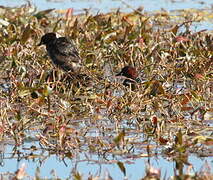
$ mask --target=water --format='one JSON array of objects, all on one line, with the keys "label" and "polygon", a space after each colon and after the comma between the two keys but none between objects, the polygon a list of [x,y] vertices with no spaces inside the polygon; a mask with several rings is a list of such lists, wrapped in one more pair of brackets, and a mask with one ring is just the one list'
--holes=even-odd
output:
[{"label": "water", "polygon": [[[10,158],[11,154],[6,153],[3,161],[4,165],[0,167],[0,172],[14,172],[25,163],[26,168],[26,172],[28,176],[33,177],[37,168],[39,168],[40,172],[40,177],[54,177],[53,174],[63,179],[70,177],[72,177],[72,173],[76,170],[83,175],[83,179],[89,178],[89,175],[98,176],[104,178],[108,173],[114,179],[124,179],[125,177],[121,171],[116,163],[113,163],[113,160],[107,161],[95,155],[81,153],[79,157],[71,159],[65,158],[63,163],[59,156],[53,155],[49,155],[45,153],[39,158],[35,158],[35,160],[30,160],[22,159],[18,161],[16,158]],[[155,157],[127,158],[120,160],[123,162],[126,169],[126,178],[134,180],[144,177],[145,173],[146,166],[148,166],[148,161],[151,166],[157,169],[161,168],[161,177],[170,177],[176,171],[175,162],[171,161],[160,156]],[[213,157],[201,159],[191,154],[188,159],[188,163],[193,164],[193,168],[191,169],[190,174],[194,174],[202,169],[205,163],[208,163],[213,168]],[[7,151],[12,153],[12,146],[7,146]],[[189,166],[185,165],[183,170],[186,171]],[[25,154],[29,153],[26,149]],[[37,146],[37,143],[33,144]],[[25,143],[25,148],[27,146]],[[32,145],[31,143],[27,145]],[[90,160],[87,159],[88,156]],[[118,158],[115,157],[114,160]]]},{"label": "water", "polygon": [[[83,0],[79,1],[75,0],[31,0],[28,2],[30,2],[38,7],[38,9],[42,10],[50,8],[62,9],[73,8],[77,11],[82,11],[84,8],[93,10],[95,12],[103,12],[105,13],[111,11],[111,10],[120,8],[121,10],[130,11],[134,8],[136,9],[137,8],[143,6],[145,11],[152,11],[159,10],[162,8],[170,11],[180,9],[186,9],[190,8],[203,9],[210,8],[213,4],[213,2],[208,0],[197,1],[189,0],[177,0],[172,2],[169,0],[151,0],[153,1],[147,0],[130,0],[132,1],[126,0]],[[20,5],[26,3],[26,1],[24,0],[1,0],[0,5],[9,6],[15,6]]]}]

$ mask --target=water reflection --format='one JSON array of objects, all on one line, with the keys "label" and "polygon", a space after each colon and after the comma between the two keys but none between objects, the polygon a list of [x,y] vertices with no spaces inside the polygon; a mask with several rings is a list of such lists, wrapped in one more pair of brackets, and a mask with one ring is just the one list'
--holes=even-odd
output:
[{"label": "water reflection", "polygon": [[[10,145],[7,145],[7,152],[1,152],[1,171],[6,173],[9,169],[11,173],[12,172],[16,172],[18,168],[24,165],[26,166],[26,172],[30,178],[35,175],[35,171],[41,177],[59,177],[63,179],[67,178],[71,178],[73,174],[77,172],[83,175],[83,180],[90,176],[94,177],[98,176],[102,180],[108,174],[114,179],[124,179],[125,177],[116,163],[118,161],[122,162],[126,170],[126,179],[138,179],[144,177],[146,173],[146,168],[150,166],[157,169],[161,169],[161,177],[165,177],[167,178],[171,176],[182,175],[187,172],[193,174],[201,170],[204,165],[209,167],[209,171],[211,171],[209,166],[213,165],[213,158],[199,158],[194,155],[187,156],[179,154],[182,157],[171,158],[158,156],[154,156],[148,157],[144,154],[138,153],[138,156],[124,156],[114,155],[107,157],[107,159],[102,156],[85,152],[73,154],[76,158],[63,158],[63,156],[51,154],[38,148],[39,144],[36,142],[32,143],[25,143],[19,150],[19,155],[13,155],[14,147]],[[32,146],[37,147],[37,151],[33,150]],[[3,173],[4,177],[12,174]]]}]

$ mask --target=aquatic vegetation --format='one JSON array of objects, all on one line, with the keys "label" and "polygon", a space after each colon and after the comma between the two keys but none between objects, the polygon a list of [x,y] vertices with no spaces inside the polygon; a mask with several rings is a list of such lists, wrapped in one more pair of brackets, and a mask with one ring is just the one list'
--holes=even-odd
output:
[{"label": "aquatic vegetation", "polygon": [[[202,12],[198,18],[195,12],[182,11],[171,14],[164,12],[158,12],[150,14],[137,10],[127,14],[119,11],[103,14],[92,15],[88,13],[80,15],[73,15],[71,9],[60,13],[52,9],[39,12],[29,4],[18,8],[0,7],[0,121],[0,141],[6,143],[11,141],[14,146],[13,157],[19,159],[43,159],[42,155],[38,155],[36,151],[43,151],[59,156],[63,161],[75,159],[81,152],[98,155],[101,159],[101,163],[117,164],[122,173],[126,176],[125,159],[159,156],[171,158],[176,164],[176,178],[185,179],[194,179],[197,175],[201,179],[207,179],[212,176],[211,172],[192,175],[183,173],[183,165],[189,165],[188,156],[193,153],[200,157],[212,156],[212,123],[212,85],[213,39],[212,32],[204,30],[196,32],[189,30],[193,23],[202,20]],[[74,76],[54,67],[46,53],[42,47],[37,46],[42,36],[48,32],[55,32],[60,36],[65,36],[73,40],[78,48],[85,70]],[[116,76],[123,67],[128,65],[136,68],[140,79],[134,89],[123,85],[123,79]],[[161,179],[160,170],[147,165],[146,179],[152,178]],[[38,146],[32,146],[29,150],[29,154],[23,153],[19,147],[30,139],[40,142]],[[25,170],[22,166],[14,176],[23,178]],[[76,169],[71,176],[75,179],[82,179],[81,175]],[[88,157],[88,161],[96,161]]]}]

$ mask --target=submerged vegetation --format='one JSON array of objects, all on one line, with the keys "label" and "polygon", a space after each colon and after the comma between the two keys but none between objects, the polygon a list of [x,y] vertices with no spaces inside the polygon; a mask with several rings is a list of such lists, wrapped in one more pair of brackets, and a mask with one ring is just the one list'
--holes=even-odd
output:
[{"label": "submerged vegetation", "polygon": [[[189,166],[188,155],[193,154],[199,157],[212,157],[213,133],[212,85],[213,40],[212,31],[202,30],[196,32],[191,30],[192,24],[205,20],[212,15],[210,12],[184,11],[170,13],[160,12],[149,14],[138,9],[129,14],[118,11],[106,14],[91,15],[87,12],[81,15],[73,15],[73,8],[65,11],[49,10],[37,12],[30,4],[16,8],[0,7],[0,129],[0,142],[5,144],[13,142],[12,158],[33,160],[41,158],[38,151],[43,151],[56,155],[65,162],[74,159],[82,152],[99,156],[100,162],[87,156],[87,161],[102,163],[116,163],[125,177],[126,175],[125,163],[130,159],[157,156],[169,158],[176,163],[176,173],[173,179],[209,179],[213,178],[210,167],[193,174],[183,172],[184,165]],[[82,57],[85,69],[81,76],[66,77],[66,73],[53,66],[44,48],[37,45],[42,35],[47,32],[55,32],[60,36],[66,36],[74,41]],[[140,80],[133,89],[122,84],[123,78],[115,76],[125,65],[131,65],[137,69]],[[146,175],[143,179],[161,179],[160,166],[158,170],[148,165]],[[27,153],[20,148],[28,140],[40,142],[38,146],[31,146]],[[23,166],[15,173],[10,173],[9,176],[18,179],[27,176]],[[84,177],[74,168],[71,175],[72,179],[81,179]],[[87,179],[98,179],[96,175],[92,175]],[[35,175],[39,180],[39,173]],[[110,179],[110,174],[106,178]]]}]

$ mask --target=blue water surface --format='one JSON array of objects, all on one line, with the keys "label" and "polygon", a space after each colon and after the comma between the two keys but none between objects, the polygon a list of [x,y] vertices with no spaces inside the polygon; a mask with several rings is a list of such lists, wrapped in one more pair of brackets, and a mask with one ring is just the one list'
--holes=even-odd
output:
[{"label": "blue water surface", "polygon": [[[121,10],[128,11],[132,11],[132,7],[134,9],[143,6],[145,11],[152,11],[159,10],[162,8],[169,11],[173,10],[182,9],[194,8],[199,9],[203,9],[210,8],[213,4],[213,2],[208,0],[201,0],[203,1],[195,0],[177,0],[175,1],[165,0],[113,0],[61,0],[32,0],[28,1],[35,5],[38,9],[42,10],[50,8],[62,9],[73,8],[77,11],[80,11],[85,8],[90,9],[94,12],[103,12],[105,13],[111,11],[111,10],[120,8]],[[1,0],[0,5],[8,6],[12,7],[14,6],[18,6],[27,2],[26,0]]]},{"label": "blue water surface", "polygon": [[[82,153],[72,159],[65,158],[64,161],[59,156],[53,155],[48,155],[47,151],[42,154],[41,150],[39,154],[36,150],[35,154],[39,155],[36,159],[27,159],[29,160],[23,158],[19,160],[17,158],[12,158],[13,146],[7,144],[5,151],[4,158],[1,165],[0,170],[0,174],[8,172],[16,172],[24,163],[26,168],[25,170],[28,176],[33,178],[35,175],[36,169],[39,168],[39,176],[43,178],[49,178],[58,177],[63,179],[73,177],[72,173],[76,171],[80,173],[83,177],[83,179],[87,179],[91,174],[93,178],[97,176],[103,180],[107,173],[114,179],[118,180],[123,179],[134,180],[139,179],[145,176],[145,171],[149,164],[156,169],[161,169],[161,178],[165,177],[168,178],[174,175],[176,167],[174,161],[158,156],[151,157],[129,158],[124,159],[120,158],[126,169],[126,177],[115,162],[113,163],[112,159],[108,161],[96,155],[90,154],[88,152]],[[191,154],[188,158],[188,162],[194,166],[190,172],[192,175],[201,170],[205,163],[213,167],[213,157],[204,158],[202,159]],[[34,143],[25,143],[21,148],[26,149],[33,145],[39,147],[38,143],[36,142]],[[25,151],[21,150],[22,154],[24,153],[29,154],[29,149]],[[185,164],[184,169],[185,173],[189,166]],[[114,160],[119,159],[119,157],[114,159]],[[55,176],[52,175],[55,174]]]}]

